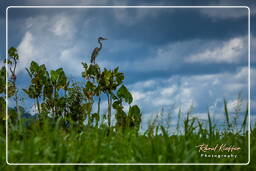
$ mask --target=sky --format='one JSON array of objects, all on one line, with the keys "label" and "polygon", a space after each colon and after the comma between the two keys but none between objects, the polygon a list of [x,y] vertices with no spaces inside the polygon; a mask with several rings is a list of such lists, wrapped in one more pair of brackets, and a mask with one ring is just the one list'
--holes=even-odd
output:
[{"label": "sky", "polygon": [[[228,106],[231,112],[235,111],[237,103],[237,98],[240,92],[243,99],[242,107],[244,111],[248,96],[248,8],[204,8],[184,9],[178,8],[158,9],[138,8],[134,9],[100,8],[89,9],[85,8],[70,9],[8,8],[8,34],[9,46],[17,47],[20,56],[20,60],[17,69],[18,85],[23,88],[27,87],[29,79],[25,70],[33,59],[40,64],[46,64],[47,69],[55,69],[62,67],[70,79],[81,80],[82,67],[81,62],[89,62],[93,48],[97,46],[97,37],[102,36],[108,38],[103,44],[103,48],[96,60],[100,67],[113,68],[118,67],[125,75],[125,84],[131,92],[134,99],[133,104],[139,105],[142,111],[144,124],[150,121],[163,109],[165,115],[172,113],[172,125],[176,124],[178,111],[187,112],[193,105],[193,116],[206,120],[208,109],[215,121],[221,124],[224,120],[223,103],[225,97],[228,101]],[[80,0],[73,4],[68,1],[42,1],[35,2],[28,0],[22,1],[4,2],[1,6],[2,11],[8,5],[140,5],[251,5],[251,108],[252,120],[255,120],[256,95],[253,90],[255,86],[256,60],[255,52],[256,46],[256,9],[253,4],[236,1],[230,4],[223,0],[213,3],[207,0],[203,4],[198,1],[183,3],[176,1],[169,2],[161,1],[157,4],[147,1],[147,3],[133,4],[129,1],[124,1],[120,4],[116,1],[96,1],[98,2]],[[5,45],[5,39],[1,38],[0,54],[4,57]],[[5,24],[5,15],[1,14],[1,27]],[[24,103],[29,111],[33,107],[33,104]],[[4,34],[6,28],[0,27],[0,31]],[[102,105],[106,106],[105,100]]]}]

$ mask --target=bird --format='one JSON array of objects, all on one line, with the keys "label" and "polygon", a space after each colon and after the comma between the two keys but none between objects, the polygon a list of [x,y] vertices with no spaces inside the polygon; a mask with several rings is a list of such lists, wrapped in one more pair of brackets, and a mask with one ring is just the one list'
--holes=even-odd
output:
[{"label": "bird", "polygon": [[99,37],[98,40],[98,44],[99,42],[100,46],[95,48],[94,49],[91,56],[91,63],[94,63],[95,64],[96,57],[98,56],[99,52],[102,48],[102,42],[100,41],[107,40],[107,38]]}]

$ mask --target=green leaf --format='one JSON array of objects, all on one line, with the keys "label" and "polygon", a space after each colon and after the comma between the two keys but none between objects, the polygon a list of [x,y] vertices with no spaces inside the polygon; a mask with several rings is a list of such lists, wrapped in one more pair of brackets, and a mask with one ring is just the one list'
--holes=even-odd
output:
[{"label": "green leaf", "polygon": [[82,64],[85,70],[87,70],[88,67],[87,63],[82,62]]},{"label": "green leaf", "polygon": [[45,84],[43,92],[45,97],[50,98],[52,97],[53,89],[52,85],[50,84],[49,83],[49,82]]},{"label": "green leaf", "polygon": [[99,66],[96,64],[94,65],[90,65],[87,71],[87,73],[89,76],[90,77],[95,77],[99,74],[100,70]]},{"label": "green leaf", "polygon": [[112,105],[114,109],[123,109],[123,106],[121,105],[122,101],[120,100],[116,100],[118,101],[114,101],[114,103]]},{"label": "green leaf", "polygon": [[120,85],[124,79],[124,74],[119,72],[119,73],[116,74],[116,80],[118,85]]},{"label": "green leaf", "polygon": [[30,65],[30,71],[33,75],[39,71],[39,65],[34,61],[32,61]]},{"label": "green leaf", "polygon": [[135,127],[133,126],[138,127],[140,125],[141,121],[141,113],[139,107],[137,105],[133,105],[135,106],[130,107],[128,113],[129,123],[130,127]]},{"label": "green leaf", "polygon": [[114,73],[118,73],[119,66],[118,68],[117,66],[114,70]]},{"label": "green leaf", "polygon": [[34,99],[34,98],[38,97],[36,95],[36,90],[34,85],[30,85],[28,89],[23,89],[23,90],[29,97]]},{"label": "green leaf", "polygon": [[116,126],[121,128],[125,128],[127,124],[127,116],[125,112],[121,109],[119,110],[117,110],[117,112],[115,116],[117,123],[116,121]]},{"label": "green leaf", "polygon": [[8,55],[12,58],[13,58],[17,60],[19,57],[18,52],[17,54],[17,49],[13,47],[12,47],[8,49]]},{"label": "green leaf", "polygon": [[98,113],[93,113],[92,115],[92,119],[96,121],[96,122],[100,120],[100,117]]},{"label": "green leaf", "polygon": [[51,77],[51,81],[54,83],[56,83],[56,82],[58,78],[58,72],[53,70],[51,70],[50,73]]},{"label": "green leaf", "polygon": [[57,87],[57,89],[63,88],[64,89],[66,87],[67,83],[67,78],[62,68],[61,68],[57,70],[58,74]]},{"label": "green leaf", "polygon": [[126,102],[130,104],[132,103],[133,99],[132,95],[131,94],[128,90],[123,84],[118,90],[117,92],[117,96],[124,99],[125,101]]},{"label": "green leaf", "polygon": [[129,108],[128,116],[136,116],[141,114],[139,107],[137,105],[133,105],[133,106]]},{"label": "green leaf", "polygon": [[88,81],[86,83],[86,89],[90,90],[94,90],[95,88],[95,86],[92,82]]}]

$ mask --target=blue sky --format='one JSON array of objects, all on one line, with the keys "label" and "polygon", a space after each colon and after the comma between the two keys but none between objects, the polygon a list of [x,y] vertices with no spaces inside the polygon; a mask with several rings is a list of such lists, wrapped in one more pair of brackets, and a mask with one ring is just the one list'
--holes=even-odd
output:
[{"label": "blue sky", "polygon": [[[125,83],[134,96],[134,104],[138,104],[142,108],[144,123],[153,118],[163,107],[167,113],[173,110],[173,124],[175,124],[178,111],[180,106],[185,113],[193,105],[194,116],[204,119],[208,118],[206,113],[209,109],[216,122],[223,121],[223,98],[227,98],[231,111],[235,109],[237,97],[240,91],[246,103],[247,98],[248,58],[248,23],[247,16],[248,12],[247,8],[236,9],[105,9],[10,9],[9,10],[9,45],[17,47],[20,55],[20,61],[18,67],[18,82],[21,87],[27,87],[28,77],[24,69],[33,60],[46,65],[48,69],[55,69],[62,66],[71,79],[81,80],[82,62],[89,62],[89,58],[93,48],[98,46],[96,39],[100,36],[106,37],[110,40],[103,42],[103,48],[96,60],[101,67],[113,68],[119,66],[120,70],[125,73]],[[255,53],[256,41],[254,27],[255,11],[252,11],[251,44],[251,72],[252,78],[251,87],[255,87]],[[34,4],[30,1],[23,1],[18,5],[52,5],[50,1]],[[191,3],[183,4],[173,0],[173,4],[165,4],[163,0],[159,5],[191,5]],[[121,4],[116,1],[107,1],[108,4],[122,5],[130,4],[130,1],[125,1]],[[252,114],[255,113],[255,94],[252,90]],[[225,4],[227,1],[219,1],[218,5],[238,5],[239,1],[233,4]],[[78,1],[81,3],[76,5],[89,5],[91,1]],[[4,15],[2,15],[0,20],[4,25]],[[198,2],[197,5],[213,4],[209,2],[202,4]],[[0,31],[5,32],[2,26]],[[5,47],[1,46],[3,53]],[[55,1],[56,6],[60,1]]]}]

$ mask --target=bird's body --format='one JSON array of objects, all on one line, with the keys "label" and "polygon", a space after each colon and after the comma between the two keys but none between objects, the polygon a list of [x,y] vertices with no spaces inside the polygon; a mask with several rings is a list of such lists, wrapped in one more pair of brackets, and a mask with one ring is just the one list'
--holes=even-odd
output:
[{"label": "bird's body", "polygon": [[102,48],[102,42],[100,41],[104,40],[108,40],[106,38],[100,37],[98,38],[98,42],[100,45],[100,47],[98,47],[94,48],[94,49],[91,56],[91,63],[94,63],[95,64],[96,57],[98,56],[99,52]]},{"label": "bird's body", "polygon": [[95,63],[96,57],[97,56],[98,56],[100,49],[97,47],[95,48],[94,49],[91,56],[91,63]]}]

